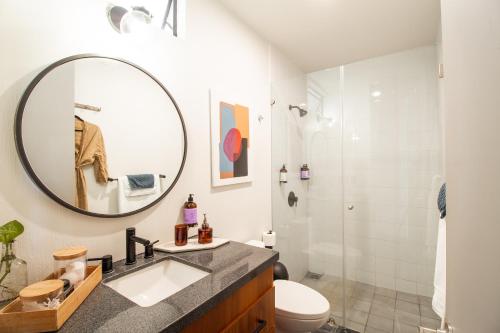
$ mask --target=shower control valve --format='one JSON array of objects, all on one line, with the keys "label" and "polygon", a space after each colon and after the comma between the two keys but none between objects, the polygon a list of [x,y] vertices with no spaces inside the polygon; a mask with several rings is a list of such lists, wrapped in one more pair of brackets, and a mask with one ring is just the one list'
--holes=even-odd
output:
[{"label": "shower control valve", "polygon": [[290,191],[288,198],[288,203],[290,207],[296,206],[297,208],[298,198],[293,191]]}]

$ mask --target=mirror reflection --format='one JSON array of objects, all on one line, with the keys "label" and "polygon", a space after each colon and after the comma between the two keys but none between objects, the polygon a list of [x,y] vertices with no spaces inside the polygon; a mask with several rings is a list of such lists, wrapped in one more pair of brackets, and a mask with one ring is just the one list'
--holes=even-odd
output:
[{"label": "mirror reflection", "polygon": [[158,201],[172,188],[182,169],[185,153],[185,132],[183,122],[175,103],[164,88],[151,76],[133,65],[119,60],[99,57],[73,59],[56,66],[43,76],[28,96],[23,110],[18,111],[17,117],[22,117],[21,133],[22,143],[28,168],[41,183],[43,190],[48,191],[62,203],[75,210],[96,215],[120,215],[136,212]]}]

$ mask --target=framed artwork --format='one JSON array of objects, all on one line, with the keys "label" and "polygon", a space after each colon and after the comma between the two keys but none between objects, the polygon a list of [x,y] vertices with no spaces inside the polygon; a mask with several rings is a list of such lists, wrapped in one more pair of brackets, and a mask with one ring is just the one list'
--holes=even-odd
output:
[{"label": "framed artwork", "polygon": [[212,186],[220,186],[251,182],[252,148],[251,150],[252,136],[250,110],[249,106],[240,101],[220,98],[217,94],[212,91],[210,92],[211,106],[211,143],[212,165]]}]

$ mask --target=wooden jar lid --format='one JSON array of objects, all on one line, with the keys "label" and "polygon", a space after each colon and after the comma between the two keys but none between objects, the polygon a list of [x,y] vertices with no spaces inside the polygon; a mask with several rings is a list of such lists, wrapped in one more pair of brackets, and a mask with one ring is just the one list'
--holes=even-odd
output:
[{"label": "wooden jar lid", "polygon": [[77,258],[82,256],[86,254],[87,252],[87,248],[83,246],[73,246],[75,247],[70,247],[58,250],[54,252],[53,253],[53,258],[56,260],[68,260]]},{"label": "wooden jar lid", "polygon": [[51,279],[53,280],[46,280],[35,283],[28,286],[24,288],[20,291],[19,296],[22,301],[34,302],[40,301],[44,301],[48,298],[52,298],[56,297],[63,288],[64,282],[61,280]]}]

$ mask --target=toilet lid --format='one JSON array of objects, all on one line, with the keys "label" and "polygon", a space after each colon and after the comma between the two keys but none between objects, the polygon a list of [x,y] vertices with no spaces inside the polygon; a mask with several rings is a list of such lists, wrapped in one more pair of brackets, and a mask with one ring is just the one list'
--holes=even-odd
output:
[{"label": "toilet lid", "polygon": [[311,288],[296,282],[285,280],[274,280],[275,292],[275,305],[276,315],[288,317],[296,319],[318,319],[328,315],[330,311],[330,305],[327,299],[319,293]]}]

